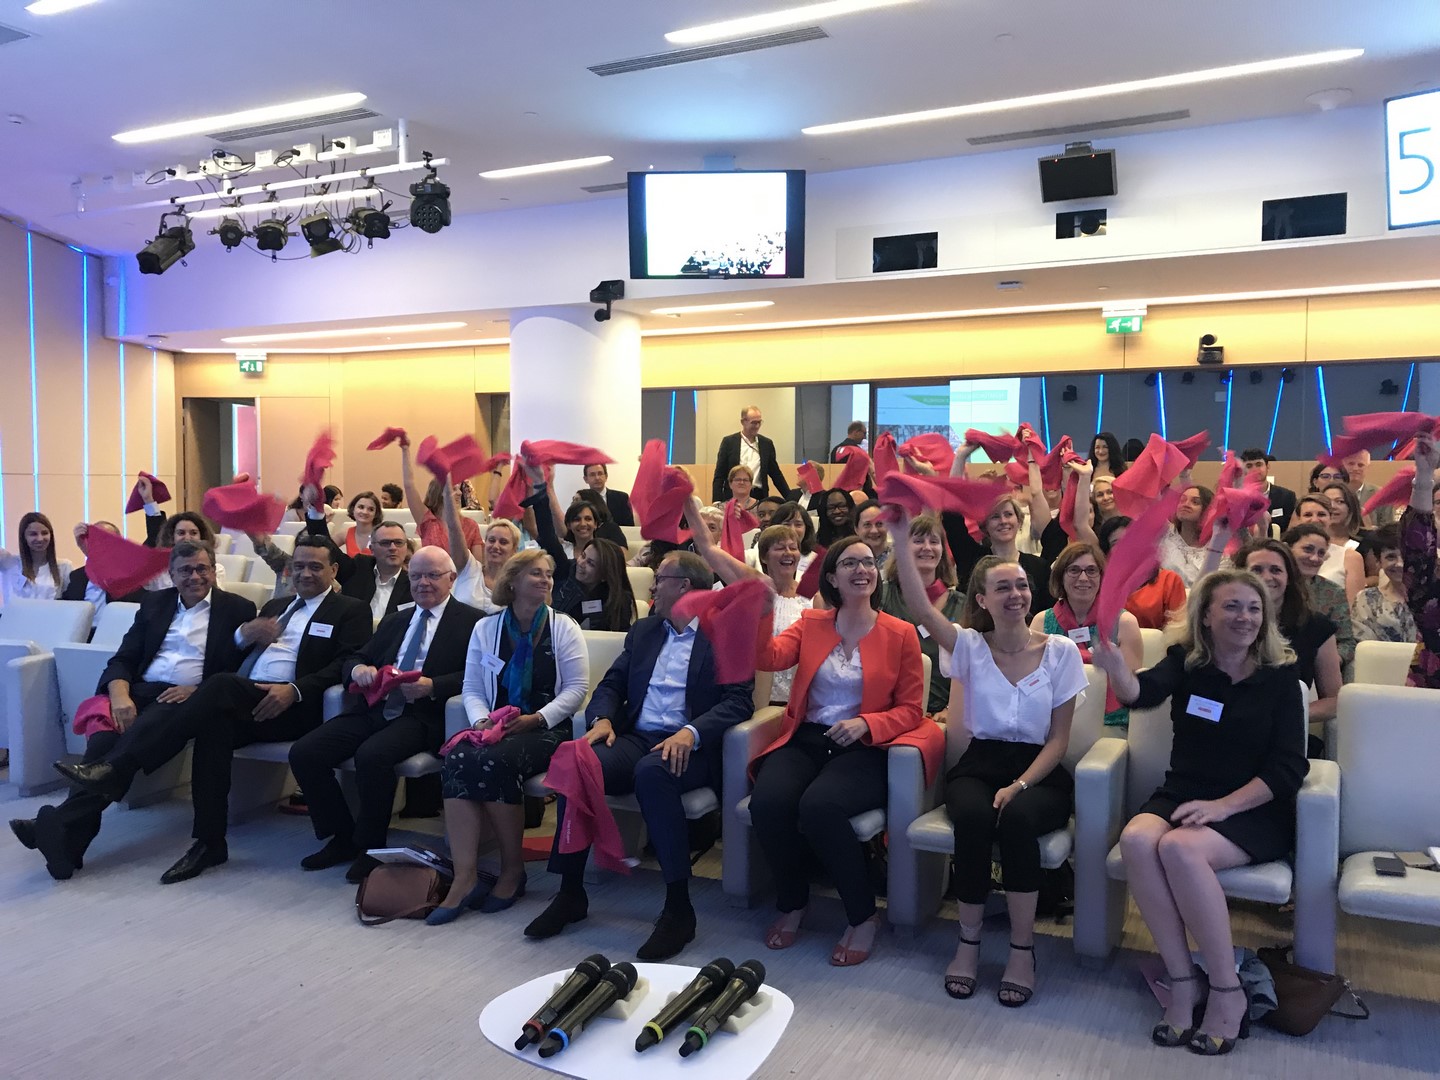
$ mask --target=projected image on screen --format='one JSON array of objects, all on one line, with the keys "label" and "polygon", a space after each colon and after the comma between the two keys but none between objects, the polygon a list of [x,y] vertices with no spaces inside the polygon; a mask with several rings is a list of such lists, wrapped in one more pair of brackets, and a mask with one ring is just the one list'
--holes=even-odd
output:
[{"label": "projected image on screen", "polygon": [[786,276],[787,177],[783,172],[747,174],[739,173],[652,175],[647,177],[645,200],[648,271],[651,276]]}]

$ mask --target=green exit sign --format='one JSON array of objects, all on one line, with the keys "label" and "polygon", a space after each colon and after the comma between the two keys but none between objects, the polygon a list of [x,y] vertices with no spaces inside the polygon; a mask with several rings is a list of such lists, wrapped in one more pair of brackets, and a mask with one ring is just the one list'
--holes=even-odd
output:
[{"label": "green exit sign", "polygon": [[253,352],[249,353],[236,353],[239,372],[243,374],[257,375],[263,374],[267,355],[263,352]]},{"label": "green exit sign", "polygon": [[1107,334],[1125,334],[1141,332],[1143,323],[1143,315],[1105,317],[1105,329]]}]

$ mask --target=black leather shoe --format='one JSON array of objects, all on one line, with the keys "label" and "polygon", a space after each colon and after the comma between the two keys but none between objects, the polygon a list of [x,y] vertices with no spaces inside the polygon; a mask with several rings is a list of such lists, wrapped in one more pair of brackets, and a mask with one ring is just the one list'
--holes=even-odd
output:
[{"label": "black leather shoe", "polygon": [[656,922],[655,930],[637,952],[637,958],[646,961],[660,961],[668,959],[680,953],[687,944],[694,940],[696,929],[696,920],[693,912],[686,914],[678,914],[663,910]]},{"label": "black leather shoe", "polygon": [[36,829],[36,819],[10,819],[9,827],[21,844],[28,849],[37,850]]},{"label": "black leather shoe", "polygon": [[582,895],[578,896],[561,892],[551,902],[544,911],[531,922],[524,930],[525,936],[534,939],[545,939],[560,934],[566,925],[581,921],[588,916],[588,897]]},{"label": "black leather shoe", "polygon": [[346,881],[355,884],[360,884],[376,868],[381,865],[380,861],[364,853],[362,853],[355,857],[346,874]]},{"label": "black leather shoe", "polygon": [[360,852],[353,844],[332,837],[321,849],[302,859],[300,863],[303,870],[313,871],[326,869],[353,861]]},{"label": "black leather shoe", "polygon": [[205,870],[222,864],[228,861],[228,850],[226,844],[212,845],[196,840],[185,854],[160,877],[161,884],[172,884],[198,877]]},{"label": "black leather shoe", "polygon": [[34,821],[34,845],[45,858],[47,870],[55,880],[68,880],[77,868],[70,852],[70,843],[55,806],[41,806]]},{"label": "black leather shoe", "polygon": [[58,761],[53,764],[56,771],[85,792],[101,796],[113,802],[122,800],[134,777],[106,762],[84,763],[73,763]]}]

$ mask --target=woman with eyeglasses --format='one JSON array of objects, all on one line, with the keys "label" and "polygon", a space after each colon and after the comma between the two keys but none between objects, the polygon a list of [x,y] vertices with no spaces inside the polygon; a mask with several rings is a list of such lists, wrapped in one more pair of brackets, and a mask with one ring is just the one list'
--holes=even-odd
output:
[{"label": "woman with eyeglasses", "polygon": [[878,611],[878,574],[873,551],[855,535],[838,539],[826,552],[819,587],[830,609],[802,611],[800,620],[778,635],[773,634],[773,610],[762,618],[756,641],[756,667],[771,671],[797,668],[778,737],[754,759],[755,780],[750,806],[753,831],[775,881],[779,915],[764,937],[769,949],[788,949],[796,940],[809,902],[811,857],[818,857],[844,904],[848,927],[829,957],[833,966],[854,966],[870,958],[879,924],[875,891],[866,867],[864,850],[849,822],[854,815],[886,807],[888,799],[887,746],[915,745],[936,760],[943,756],[943,735],[923,713],[924,692],[919,641],[912,625]]},{"label": "woman with eyeglasses", "polygon": [[1346,538],[1336,540],[1334,523],[1338,515],[1343,519],[1344,511],[1337,512],[1335,505],[1327,495],[1313,491],[1300,498],[1293,519],[1294,525],[1314,525],[1324,529],[1328,545],[1325,554],[1325,558],[1317,573],[1320,578],[1332,582],[1344,591],[1347,605],[1365,585],[1364,561],[1358,550],[1358,544]]},{"label": "woman with eyeglasses", "polygon": [[825,492],[821,505],[819,525],[816,536],[816,545],[827,550],[836,539],[856,534],[855,505],[853,498],[849,492],[835,487]]},{"label": "woman with eyeglasses", "polygon": [[1314,466],[1310,472],[1308,488],[1308,492],[1317,492],[1325,485],[1335,483],[1342,483],[1348,486],[1350,482],[1350,476],[1347,470],[1341,465],[1322,462]]},{"label": "woman with eyeglasses", "polygon": [[959,1001],[972,997],[977,989],[981,925],[991,884],[992,853],[998,843],[1010,926],[1010,956],[996,998],[1008,1008],[1024,1006],[1033,996],[1036,976],[1033,933],[1041,876],[1039,837],[1066,826],[1073,811],[1073,782],[1063,763],[1076,701],[1089,685],[1077,645],[1070,638],[1037,633],[1028,625],[1032,603],[1027,575],[1017,562],[990,555],[975,564],[960,625],[950,623],[929,605],[912,549],[900,544],[894,555],[902,590],[914,616],[949,657],[947,674],[964,689],[963,724],[971,739],[963,755],[945,776],[945,798],[954,833],[954,885],[959,905],[959,944],[944,977],[945,993]]},{"label": "woman with eyeglasses", "polygon": [[[1075,541],[1063,549],[1051,569],[1050,590],[1057,599],[1055,605],[1031,619],[1031,629],[1035,632],[1066,637],[1075,642],[1085,663],[1091,663],[1092,637],[1100,633],[1095,625],[1093,608],[1099,593],[1106,562],[1105,556],[1095,544]],[[1132,671],[1142,667],[1143,651],[1139,624],[1134,615],[1127,610],[1121,612],[1114,640]],[[1126,726],[1129,720],[1129,710],[1118,702],[1112,690],[1107,688],[1104,722],[1108,726]]]}]

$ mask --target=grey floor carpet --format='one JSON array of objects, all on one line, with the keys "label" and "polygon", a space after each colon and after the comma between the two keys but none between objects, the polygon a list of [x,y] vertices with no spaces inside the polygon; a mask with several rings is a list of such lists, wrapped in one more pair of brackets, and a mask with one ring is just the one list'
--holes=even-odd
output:
[{"label": "grey floor carpet", "polygon": [[[37,855],[0,833],[0,1076],[22,1080],[109,1078],[497,1078],[541,1075],[492,1048],[477,1031],[478,1011],[497,993],[598,950],[617,960],[632,956],[658,910],[662,883],[651,868],[592,887],[590,919],[547,943],[527,942],[520,932],[554,890],[540,864],[532,864],[529,897],[502,915],[469,915],[443,929],[408,921],[370,930],[357,925],[341,870],[302,874],[296,861],[316,846],[307,819],[271,814],[231,830],[229,864],[182,885],[161,887],[157,877],[188,845],[188,803],[173,802],[137,811],[112,812],[84,870],[66,883],[51,881]],[[819,900],[799,946],[772,954],[759,941],[771,912],[731,908],[714,880],[700,880],[694,890],[701,935],[681,959],[698,964],[716,956],[759,957],[796,1004],[795,1018],[759,1076],[844,1078],[1243,1077],[1286,1078],[1435,1076],[1440,1066],[1440,937],[1429,929],[1343,918],[1339,962],[1375,1011],[1368,1024],[1328,1018],[1309,1038],[1293,1039],[1261,1028],[1222,1064],[1150,1046],[1146,1036],[1159,1011],[1135,968],[1150,939],[1132,909],[1123,948],[1103,972],[1077,965],[1064,927],[1042,925],[1038,996],[1023,1010],[1003,1010],[992,996],[1007,952],[1003,920],[986,926],[981,994],[968,1003],[952,1002],[941,992],[941,972],[956,942],[953,918],[937,919],[910,943],[883,931],[875,956],[859,969],[833,970],[825,960],[844,923],[837,901]],[[1236,911],[1237,940],[1252,946],[1282,939],[1283,919],[1257,908]],[[43,800],[19,800],[9,785],[0,787],[0,815],[29,817]]]}]

